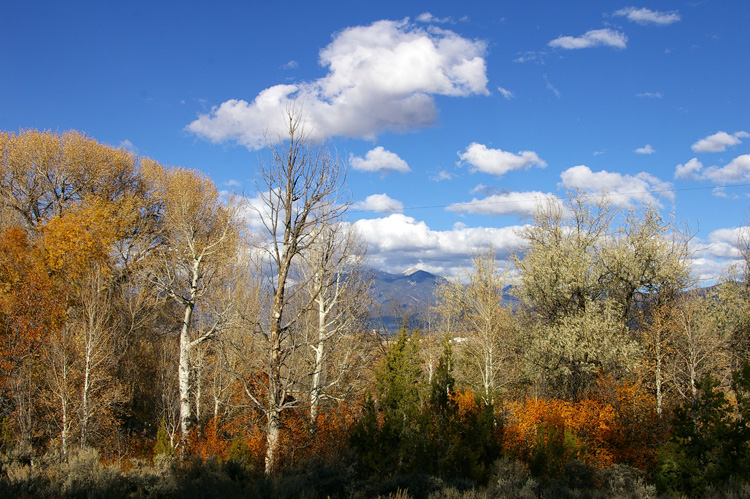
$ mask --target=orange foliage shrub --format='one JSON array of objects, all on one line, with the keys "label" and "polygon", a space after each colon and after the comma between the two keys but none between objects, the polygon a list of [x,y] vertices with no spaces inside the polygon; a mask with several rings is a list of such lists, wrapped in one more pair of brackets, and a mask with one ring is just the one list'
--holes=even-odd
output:
[{"label": "orange foliage shrub", "polygon": [[523,402],[516,402],[508,404],[509,420],[504,430],[504,450],[516,455],[528,464],[542,453],[554,454],[555,466],[559,468],[571,459],[579,459],[594,467],[602,469],[617,463],[627,464],[645,470],[651,469],[656,460],[656,444],[659,438],[661,425],[646,394],[633,385],[626,383],[616,384],[612,380],[601,378],[595,389],[585,398],[576,402],[571,402],[555,399],[527,399]]}]

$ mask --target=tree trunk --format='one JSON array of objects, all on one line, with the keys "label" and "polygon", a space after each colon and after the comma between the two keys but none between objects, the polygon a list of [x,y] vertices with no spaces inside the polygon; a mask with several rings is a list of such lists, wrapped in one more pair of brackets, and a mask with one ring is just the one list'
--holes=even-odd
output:
[{"label": "tree trunk", "polygon": [[310,411],[311,423],[315,429],[319,408],[323,379],[322,379],[324,352],[327,332],[326,328],[327,316],[325,301],[320,295],[318,301],[319,308],[318,313],[318,338],[317,343],[314,348],[315,354],[315,361],[312,379],[312,385],[310,405]]},{"label": "tree trunk", "polygon": [[185,314],[181,330],[179,350],[179,369],[178,373],[179,377],[180,415],[180,428],[181,432],[180,441],[182,449],[181,454],[184,452],[184,447],[190,430],[192,417],[190,399],[190,348],[189,327],[192,315],[194,305],[191,303],[186,306],[185,310]]},{"label": "tree trunk", "polygon": [[663,399],[662,384],[661,361],[660,335],[657,331],[656,346],[655,344],[656,354],[655,383],[656,389],[657,414],[661,417],[662,413]]},{"label": "tree trunk", "polygon": [[281,415],[279,411],[272,411],[268,413],[267,444],[265,462],[265,475],[269,476],[277,469],[278,463],[278,458],[280,443],[279,439],[281,428]]},{"label": "tree trunk", "polygon": [[89,414],[89,403],[88,405],[90,386],[91,364],[92,349],[90,333],[92,331],[88,331],[86,342],[84,373],[84,378],[82,390],[81,411],[81,440],[80,445],[82,449],[87,445],[87,441]]}]

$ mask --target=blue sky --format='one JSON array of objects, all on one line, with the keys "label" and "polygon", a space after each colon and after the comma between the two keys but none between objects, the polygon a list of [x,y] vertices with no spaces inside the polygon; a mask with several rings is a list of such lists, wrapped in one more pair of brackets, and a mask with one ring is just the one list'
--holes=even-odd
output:
[{"label": "blue sky", "polygon": [[124,147],[165,164],[198,169],[210,175],[222,190],[241,192],[252,200],[258,161],[266,156],[262,132],[277,130],[288,99],[303,100],[307,120],[317,136],[327,139],[350,169],[346,186],[356,206],[347,216],[367,240],[371,265],[394,273],[415,267],[446,275],[456,275],[471,254],[493,243],[501,260],[523,245],[516,233],[540,199],[563,198],[571,187],[606,192],[623,208],[651,203],[691,228],[695,276],[709,282],[737,259],[735,245],[740,229],[747,225],[750,184],[750,55],[750,4],[745,0],[640,3],[600,1],[562,2],[337,2],[47,2],[6,0],[0,8],[0,130],[26,129],[80,130],[103,143]]}]

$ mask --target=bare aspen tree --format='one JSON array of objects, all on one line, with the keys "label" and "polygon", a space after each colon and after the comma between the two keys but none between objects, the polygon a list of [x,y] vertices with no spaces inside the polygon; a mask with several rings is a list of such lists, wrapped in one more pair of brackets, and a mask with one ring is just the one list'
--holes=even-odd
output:
[{"label": "bare aspen tree", "polygon": [[80,448],[86,447],[92,434],[96,433],[97,426],[102,426],[100,419],[107,418],[110,414],[111,405],[118,401],[121,391],[112,373],[117,359],[117,351],[115,347],[114,332],[116,325],[111,302],[110,291],[100,266],[94,266],[88,274],[80,292],[79,307],[75,312],[74,325],[79,337],[81,370],[80,403]]},{"label": "bare aspen tree", "polygon": [[[306,299],[312,304],[307,327],[307,342],[313,354],[311,370],[310,393],[310,422],[315,426],[321,401],[332,389],[357,371],[358,352],[352,350],[356,345],[355,336],[362,331],[363,318],[368,301],[369,280],[364,276],[362,267],[365,247],[351,227],[336,223],[315,227],[315,241],[303,257],[300,266],[300,274],[305,282]],[[326,369],[326,365],[333,346],[341,346],[335,369]],[[350,341],[340,341],[348,335]]]},{"label": "bare aspen tree", "polygon": [[258,210],[267,240],[260,247],[265,256],[268,298],[267,318],[257,323],[258,334],[264,339],[266,355],[261,377],[256,375],[254,382],[261,390],[253,390],[246,386],[246,393],[253,403],[264,413],[267,423],[265,472],[270,475],[277,467],[283,412],[300,404],[300,399],[291,395],[295,386],[304,376],[304,368],[299,365],[299,349],[306,345],[300,334],[301,323],[311,304],[302,275],[295,268],[299,259],[313,247],[321,234],[321,228],[337,223],[348,205],[337,199],[344,181],[344,170],[339,160],[320,144],[314,143],[305,132],[300,116],[291,109],[287,111],[288,136],[281,138],[271,150],[269,163],[261,164],[258,188],[262,206]]}]

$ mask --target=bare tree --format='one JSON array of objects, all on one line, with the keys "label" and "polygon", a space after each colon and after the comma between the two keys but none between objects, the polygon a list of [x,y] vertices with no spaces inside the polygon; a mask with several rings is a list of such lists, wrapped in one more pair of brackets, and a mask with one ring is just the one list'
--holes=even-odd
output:
[{"label": "bare tree", "polygon": [[[338,385],[357,373],[359,354],[351,348],[357,344],[353,339],[362,330],[369,300],[370,280],[365,276],[362,267],[366,248],[351,227],[335,223],[316,227],[315,241],[301,260],[300,273],[305,283],[306,300],[313,304],[306,329],[307,341],[312,352],[310,391],[310,417],[314,428],[316,422],[321,401]],[[327,369],[328,358],[334,345],[340,347],[335,369]],[[351,341],[339,341],[348,335]]]},{"label": "bare tree", "polygon": [[258,321],[255,326],[264,343],[265,363],[261,371],[254,376],[252,386],[246,382],[246,393],[255,406],[264,413],[267,423],[265,472],[270,475],[277,467],[283,412],[300,404],[300,399],[293,395],[297,385],[304,376],[304,368],[299,363],[299,350],[305,346],[305,338],[300,334],[302,320],[312,304],[309,294],[305,294],[306,285],[305,276],[296,270],[297,262],[310,251],[322,234],[321,228],[336,224],[348,206],[338,199],[344,179],[344,171],[339,160],[320,144],[312,142],[303,127],[300,117],[291,108],[287,113],[288,135],[271,149],[270,162],[261,165],[258,189],[262,204],[258,211],[265,230],[266,239],[260,247],[265,256],[267,283],[267,317]]}]

